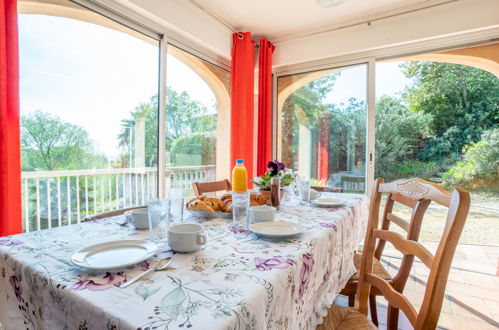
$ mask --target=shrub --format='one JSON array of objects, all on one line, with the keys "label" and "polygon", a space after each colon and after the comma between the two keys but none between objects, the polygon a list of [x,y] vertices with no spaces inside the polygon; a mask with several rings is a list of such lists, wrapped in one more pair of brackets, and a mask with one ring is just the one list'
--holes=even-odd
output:
[{"label": "shrub", "polygon": [[444,178],[446,182],[452,185],[469,183],[476,179],[497,179],[499,175],[499,128],[495,128],[484,132],[481,136],[481,140],[478,142],[470,144],[464,147],[463,154],[463,159],[445,173]]}]

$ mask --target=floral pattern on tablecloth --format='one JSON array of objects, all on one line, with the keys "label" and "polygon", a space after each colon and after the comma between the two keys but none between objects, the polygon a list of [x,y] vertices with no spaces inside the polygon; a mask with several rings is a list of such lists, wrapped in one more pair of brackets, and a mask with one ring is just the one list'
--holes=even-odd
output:
[{"label": "floral pattern on tablecloth", "polygon": [[[336,196],[347,200],[344,207],[331,209],[314,207],[296,202],[283,206],[276,216],[277,220],[300,222],[308,230],[298,237],[281,240],[264,239],[246,230],[233,232],[225,218],[201,221],[208,236],[208,243],[205,249],[189,254],[174,254],[167,246],[160,248],[156,256],[137,265],[111,271],[97,272],[85,270],[73,265],[70,260],[72,254],[83,246],[118,239],[146,239],[148,232],[136,230],[130,225],[123,227],[109,220],[79,224],[53,229],[0,238],[0,321],[6,329],[290,329],[314,329],[322,320],[335,297],[355,270],[353,263],[353,253],[363,236],[367,221],[367,200],[363,195],[341,194]],[[119,289],[119,285],[173,254],[175,260],[166,270],[154,273],[125,289]],[[200,221],[191,217],[190,221]]]}]

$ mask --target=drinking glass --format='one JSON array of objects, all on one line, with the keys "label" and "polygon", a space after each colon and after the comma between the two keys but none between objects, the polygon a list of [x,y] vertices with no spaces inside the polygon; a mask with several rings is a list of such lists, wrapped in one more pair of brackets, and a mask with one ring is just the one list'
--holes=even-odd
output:
[{"label": "drinking glass", "polygon": [[307,201],[307,203],[310,199],[310,181],[302,178],[301,177],[298,181],[298,189],[301,201]]},{"label": "drinking glass", "polygon": [[170,189],[169,190],[169,194],[168,194],[170,202],[170,221],[173,222],[179,222],[177,221],[183,222],[184,197],[184,190],[181,188],[172,188]]},{"label": "drinking glass", "polygon": [[165,243],[167,237],[167,233],[169,226],[169,217],[170,201],[167,199],[153,199],[148,202],[148,210],[149,226],[150,240],[156,243]]},{"label": "drinking glass", "polygon": [[249,206],[249,200],[250,200],[248,192],[232,192],[232,197],[233,223],[232,225],[234,230],[240,230],[249,229],[247,214]]}]

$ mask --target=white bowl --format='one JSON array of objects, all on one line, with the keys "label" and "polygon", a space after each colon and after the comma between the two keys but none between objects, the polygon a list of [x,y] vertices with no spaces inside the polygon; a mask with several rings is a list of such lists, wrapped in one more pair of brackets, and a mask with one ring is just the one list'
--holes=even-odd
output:
[{"label": "white bowl", "polygon": [[249,218],[252,223],[265,222],[273,221],[277,209],[271,206],[263,205],[259,205],[261,206],[255,206],[249,207],[248,214]]},{"label": "white bowl", "polygon": [[138,229],[148,229],[149,227],[148,208],[146,207],[147,208],[142,208],[131,210],[130,215],[130,220],[133,225]]}]

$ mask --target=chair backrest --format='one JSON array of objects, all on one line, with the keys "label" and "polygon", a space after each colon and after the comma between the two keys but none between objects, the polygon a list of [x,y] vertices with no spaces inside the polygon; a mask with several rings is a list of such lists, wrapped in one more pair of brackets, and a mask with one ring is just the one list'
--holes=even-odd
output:
[{"label": "chair backrest", "polygon": [[[369,293],[372,285],[379,290],[392,307],[402,310],[415,329],[432,329],[436,327],[442,306],[446,284],[453,256],[469,210],[470,200],[469,193],[461,188],[455,188],[452,194],[435,184],[419,179],[406,179],[384,184],[383,179],[379,178],[375,181],[370,199],[373,206],[370,212],[363,255],[359,276],[359,281],[356,299],[356,305],[363,314],[367,315]],[[379,203],[382,193],[398,194],[411,199],[428,199],[438,203],[448,208],[447,218],[443,234],[435,255],[430,252],[421,244],[413,240],[403,238],[400,234],[378,227],[379,217]],[[418,312],[404,295],[398,292],[385,280],[372,272],[376,244],[377,240],[389,241],[394,247],[405,255],[417,256],[430,270],[430,272],[422,306]]]},{"label": "chair backrest", "polygon": [[223,191],[228,191],[232,190],[231,183],[226,179],[224,180],[212,182],[203,182],[205,183],[193,182],[192,185],[193,189],[196,196],[199,196],[204,193]]},{"label": "chair backrest", "polygon": [[117,216],[123,214],[127,211],[135,209],[144,208],[147,206],[137,206],[135,207],[126,208],[99,213],[98,213],[86,216],[83,220],[83,222],[88,221],[96,220],[114,216]]},{"label": "chair backrest", "polygon": [[[431,201],[430,199],[418,199],[405,196],[400,193],[393,192],[388,194],[387,199],[383,213],[381,223],[381,229],[385,230],[389,230],[392,223],[396,225],[406,232],[405,238],[409,240],[418,241],[423,220],[426,211]],[[402,292],[405,286],[413,264],[414,259],[414,255],[404,255],[402,259],[401,265],[397,273],[393,279],[392,285],[398,292]],[[410,219],[407,221],[396,215],[393,212],[394,206],[398,203],[404,205],[412,210]],[[380,259],[383,253],[384,248],[386,244],[386,240],[379,239],[376,245],[374,254],[375,258]],[[370,207],[374,207],[373,203]]]},{"label": "chair backrest", "polygon": [[341,186],[342,190],[346,192],[359,193],[364,193],[365,187],[365,177],[358,176],[354,176],[344,175],[342,176],[341,177]]}]

